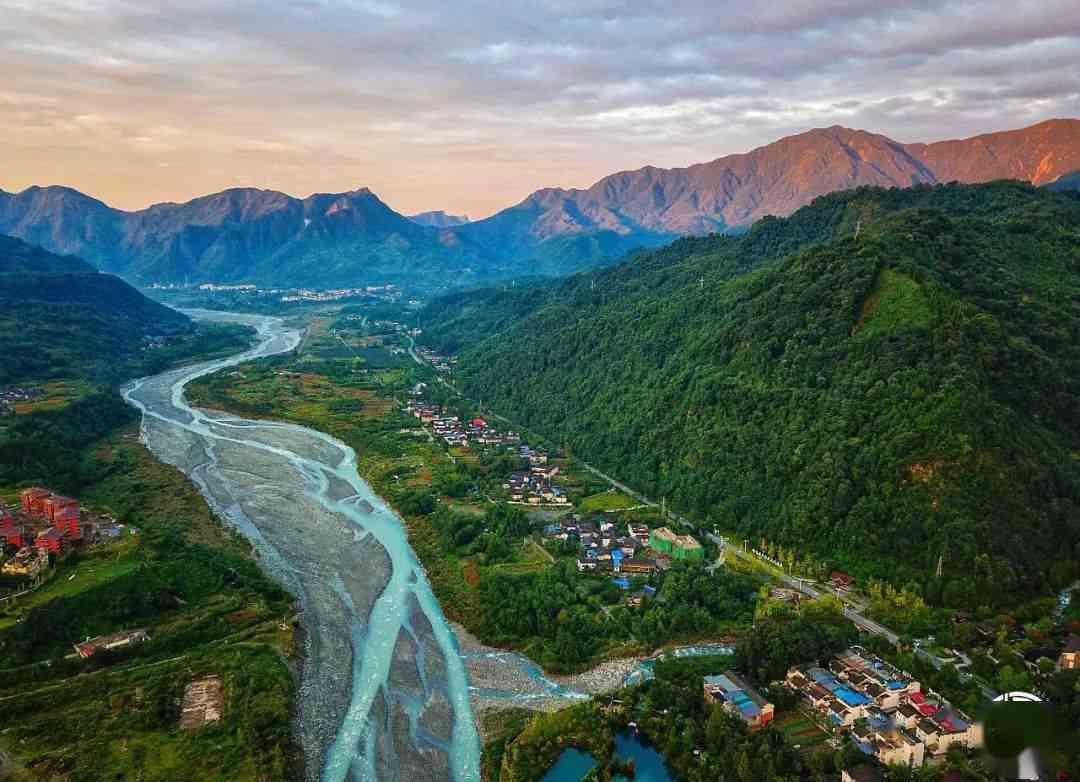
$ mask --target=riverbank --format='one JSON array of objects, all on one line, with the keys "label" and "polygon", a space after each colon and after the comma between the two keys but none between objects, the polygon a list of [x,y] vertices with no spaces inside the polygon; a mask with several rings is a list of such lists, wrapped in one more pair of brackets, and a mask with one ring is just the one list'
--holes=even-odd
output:
[{"label": "riverbank", "polygon": [[257,348],[230,359],[152,378],[131,387],[126,398],[145,412],[144,436],[158,457],[187,473],[219,513],[253,542],[260,554],[260,565],[299,599],[305,642],[296,723],[310,781],[341,782],[347,778],[377,778],[386,782],[416,779],[471,781],[479,776],[479,746],[463,667],[450,630],[396,515],[358,474],[358,454],[338,438],[302,426],[201,411],[184,402],[185,386],[200,377],[233,372],[242,363],[294,350],[300,336],[275,319],[214,315],[257,324],[261,341]]},{"label": "riverbank", "polygon": [[[249,544],[220,522],[194,487],[180,472],[158,461],[140,442],[133,424],[76,453],[96,478],[74,494],[87,506],[113,515],[126,531],[118,541],[88,547],[59,563],[53,580],[27,600],[4,605],[0,634],[0,668],[8,669],[0,687],[1,712],[0,743],[24,778],[139,778],[286,782],[298,752],[288,729],[293,686],[288,666],[293,654],[291,598],[256,569]],[[179,704],[190,681],[207,674],[221,677],[225,698],[219,721],[199,731],[179,730]],[[69,659],[72,643],[87,637],[135,627],[146,629],[150,640],[126,650],[97,655],[88,660]]]}]

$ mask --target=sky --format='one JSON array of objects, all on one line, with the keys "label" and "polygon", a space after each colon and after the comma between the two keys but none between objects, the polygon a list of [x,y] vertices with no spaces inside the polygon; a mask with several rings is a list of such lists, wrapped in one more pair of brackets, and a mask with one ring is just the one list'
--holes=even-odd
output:
[{"label": "sky", "polygon": [[1053,117],[1080,117],[1080,3],[1075,0],[988,0],[899,2],[893,0],[641,1],[591,0],[239,0],[235,2],[136,0],[0,0],[0,188],[14,192],[32,184],[66,184],[126,210],[240,186],[274,188],[298,196],[368,187],[403,214],[436,208],[480,218],[513,204],[541,186],[584,187],[613,172],[647,165],[682,166],[749,149],[810,128],[838,124],[879,132],[903,142],[931,141],[1020,127]]}]

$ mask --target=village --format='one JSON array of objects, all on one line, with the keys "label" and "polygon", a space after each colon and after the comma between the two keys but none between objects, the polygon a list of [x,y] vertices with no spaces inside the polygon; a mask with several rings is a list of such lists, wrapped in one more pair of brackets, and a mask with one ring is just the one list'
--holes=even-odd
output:
[{"label": "village", "polygon": [[[93,513],[81,507],[79,501],[39,487],[31,487],[21,491],[19,507],[11,508],[0,506],[0,604],[29,594],[44,584],[53,576],[58,565],[81,548],[103,544],[116,540],[125,534],[137,534],[137,530],[118,523],[111,516]],[[73,657],[87,659],[102,651],[119,649],[150,640],[144,629],[117,632],[75,643]]]},{"label": "village", "polygon": [[28,403],[45,397],[45,393],[42,389],[27,387],[10,387],[0,391],[0,416],[13,415],[16,411],[16,405]]},{"label": "village", "polygon": [[[797,696],[800,707],[831,735],[850,739],[867,757],[870,764],[859,768],[859,782],[881,779],[882,767],[892,765],[915,767],[939,760],[953,747],[973,749],[983,746],[982,727],[939,695],[924,688],[911,676],[859,646],[852,646],[829,660],[824,667],[814,662],[794,666],[787,673],[782,686]],[[774,721],[775,705],[731,670],[703,678],[703,696],[706,703],[720,705],[752,729],[759,729]]]}]

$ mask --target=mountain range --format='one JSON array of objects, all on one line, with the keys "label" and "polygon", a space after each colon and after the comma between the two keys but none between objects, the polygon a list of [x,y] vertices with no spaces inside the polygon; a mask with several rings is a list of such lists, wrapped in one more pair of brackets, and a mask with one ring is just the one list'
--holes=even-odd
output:
[{"label": "mountain range", "polygon": [[0,230],[59,253],[77,254],[102,269],[138,282],[254,282],[265,285],[344,286],[383,281],[436,287],[465,285],[526,274],[562,274],[614,259],[635,248],[660,245],[680,236],[740,230],[766,215],[787,215],[825,193],[867,185],[894,187],[955,181],[974,183],[1012,177],[1043,185],[1080,170],[1080,119],[1047,121],[1024,129],[929,144],[903,144],[877,134],[834,126],[794,135],[753,150],[685,168],[665,169],[650,167],[612,174],[586,189],[544,189],[486,219],[470,222],[440,211],[407,217],[395,212],[368,189],[298,199],[279,192],[249,188],[233,189],[181,203],[164,203],[127,213],[67,187],[32,187],[19,193],[0,192]]},{"label": "mountain range", "polygon": [[787,218],[764,218],[743,234],[684,238],[611,267],[538,284],[459,292],[435,300],[419,313],[425,344],[459,353],[455,381],[465,393],[654,497],[661,497],[707,526],[814,554],[822,567],[841,567],[863,579],[877,576],[950,607],[1006,606],[1080,577],[1080,522],[1075,511],[1080,491],[1080,267],[1080,196],[1012,181],[976,185],[919,185],[904,189],[863,187],[822,197]]}]

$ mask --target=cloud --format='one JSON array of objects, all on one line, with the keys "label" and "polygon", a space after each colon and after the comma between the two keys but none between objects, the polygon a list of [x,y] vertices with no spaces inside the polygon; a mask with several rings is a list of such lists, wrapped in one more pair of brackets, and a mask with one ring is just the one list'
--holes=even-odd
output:
[{"label": "cloud", "polygon": [[62,181],[129,208],[159,199],[177,200],[241,182],[299,193],[369,186],[402,212],[439,208],[487,214],[542,186],[584,186],[610,171],[646,165],[684,165],[743,150],[810,127],[839,123],[880,132],[903,141],[930,140],[1021,126],[1050,116],[1080,116],[1080,4],[1072,0],[805,0],[758,4],[664,0],[460,0],[295,0],[291,3],[141,0],[0,0],[6,39],[0,58],[7,85],[0,93],[0,140],[9,151],[0,187]]}]

